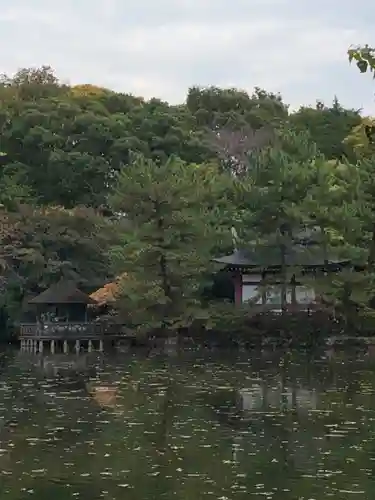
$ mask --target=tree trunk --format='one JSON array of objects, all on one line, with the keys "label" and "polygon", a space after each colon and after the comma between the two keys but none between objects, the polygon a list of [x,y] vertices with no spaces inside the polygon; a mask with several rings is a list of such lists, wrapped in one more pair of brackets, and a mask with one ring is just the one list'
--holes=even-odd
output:
[{"label": "tree trunk", "polygon": [[286,249],[284,244],[282,244],[281,247],[281,262],[282,260],[281,269],[281,307],[283,315],[286,311],[287,307],[287,286],[288,288],[287,278],[288,272],[287,274],[286,257]]},{"label": "tree trunk", "polygon": [[368,260],[367,265],[368,263],[368,270],[370,271],[373,267],[375,263],[375,224],[373,224],[372,235],[372,236],[370,244]]},{"label": "tree trunk", "polygon": [[168,320],[166,320],[170,317],[172,302],[172,298],[171,287],[168,272],[168,264],[166,256],[163,252],[164,250],[164,220],[160,212],[160,208],[159,204],[155,201],[155,210],[158,216],[158,229],[160,233],[159,240],[159,246],[161,249],[161,253],[159,259],[159,264],[160,274],[162,282],[162,286],[164,294],[166,301],[163,308],[163,317],[161,323],[164,336],[168,336]]}]

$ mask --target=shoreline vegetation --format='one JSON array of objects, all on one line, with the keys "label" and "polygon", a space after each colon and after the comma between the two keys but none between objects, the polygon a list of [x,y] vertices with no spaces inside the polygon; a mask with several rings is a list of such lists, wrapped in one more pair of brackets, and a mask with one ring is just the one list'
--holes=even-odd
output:
[{"label": "shoreline vegetation", "polygon": [[[220,338],[249,343],[268,336],[304,344],[328,337],[347,335],[372,336],[375,329],[375,141],[375,119],[341,105],[338,96],[329,104],[319,102],[292,112],[281,96],[256,87],[251,95],[239,89],[190,87],[183,105],[171,105],[156,99],[147,100],[87,84],[71,86],[61,83],[50,67],[23,69],[11,77],[1,76],[0,85],[1,166],[0,173],[0,262],[1,266],[0,323],[4,341],[13,337],[15,326],[31,315],[28,300],[62,278],[72,280],[89,295],[116,281],[116,292],[101,303],[103,317],[115,318],[141,339],[151,333],[163,336],[179,334],[215,340]],[[266,247],[289,248],[292,232],[302,227],[320,229],[322,247],[350,262],[350,266],[338,271],[306,276],[299,267],[283,268],[283,280],[297,279],[304,285],[314,288],[323,310],[313,313],[252,314],[251,303],[234,308],[233,286],[229,273],[213,260],[250,244],[260,253]],[[349,56],[363,73],[375,67],[370,47],[350,49]]]}]

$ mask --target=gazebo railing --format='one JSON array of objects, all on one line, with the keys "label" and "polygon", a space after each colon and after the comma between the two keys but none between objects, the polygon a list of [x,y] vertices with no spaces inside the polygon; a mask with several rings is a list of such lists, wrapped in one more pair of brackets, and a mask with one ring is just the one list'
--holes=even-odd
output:
[{"label": "gazebo railing", "polygon": [[62,339],[66,340],[73,339],[80,339],[99,338],[108,335],[117,335],[121,333],[121,325],[93,322],[78,322],[56,323],[51,322],[42,324],[32,323],[20,323],[20,338],[27,339]]}]

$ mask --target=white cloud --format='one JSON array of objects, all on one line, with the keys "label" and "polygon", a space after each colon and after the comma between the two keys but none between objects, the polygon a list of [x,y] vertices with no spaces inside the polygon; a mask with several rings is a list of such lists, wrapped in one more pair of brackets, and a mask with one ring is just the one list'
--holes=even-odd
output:
[{"label": "white cloud", "polygon": [[[156,96],[175,102],[183,101],[188,87],[195,84],[210,85],[237,86],[251,91],[254,85],[281,92],[292,105],[313,103],[316,98],[331,99],[335,93],[343,96],[344,104],[369,108],[372,104],[372,81],[349,67],[346,58],[346,50],[351,43],[375,42],[371,37],[372,25],[362,11],[351,11],[349,0],[315,0],[314,5],[306,0],[202,0],[137,0],[69,0],[59,3],[46,0],[34,0],[32,6],[28,0],[13,0],[0,14],[0,35],[4,49],[0,55],[0,72],[14,72],[20,67],[48,64],[54,67],[61,78],[76,83],[88,82],[147,97]],[[375,13],[372,2],[365,0],[368,5],[368,14]]]}]

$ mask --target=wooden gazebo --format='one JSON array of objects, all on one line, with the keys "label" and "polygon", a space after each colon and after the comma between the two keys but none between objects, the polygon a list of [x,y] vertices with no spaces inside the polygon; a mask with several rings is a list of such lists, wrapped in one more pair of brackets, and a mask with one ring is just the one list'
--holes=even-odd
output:
[{"label": "wooden gazebo", "polygon": [[[217,258],[213,261],[222,265],[224,270],[229,273],[234,287],[234,297],[236,306],[247,303],[255,310],[263,311],[302,310],[319,309],[321,306],[316,292],[312,286],[306,286],[301,280],[302,276],[314,277],[327,273],[334,273],[351,264],[350,260],[344,257],[338,252],[329,251],[324,244],[321,232],[316,228],[299,230],[294,233],[286,244],[271,243],[262,245],[256,244],[249,245],[245,248],[235,249],[232,254]],[[286,270],[287,282],[283,275]]]},{"label": "wooden gazebo", "polygon": [[29,301],[29,304],[36,307],[36,317],[41,321],[52,321],[61,323],[76,322],[87,322],[87,306],[95,304],[95,300],[88,295],[77,288],[74,282],[61,280],[58,283],[54,284],[44,291]]},{"label": "wooden gazebo", "polygon": [[98,343],[100,351],[102,350],[104,337],[115,334],[108,323],[104,324],[91,319],[87,308],[96,304],[94,299],[82,291],[71,281],[61,280],[27,302],[34,311],[35,320],[30,323],[20,323],[20,335],[21,347],[41,352],[45,341],[50,342],[52,352],[61,344],[65,353],[69,351],[70,344],[72,341],[77,352],[81,351],[82,343],[86,342],[89,351],[93,349],[94,341]]}]

